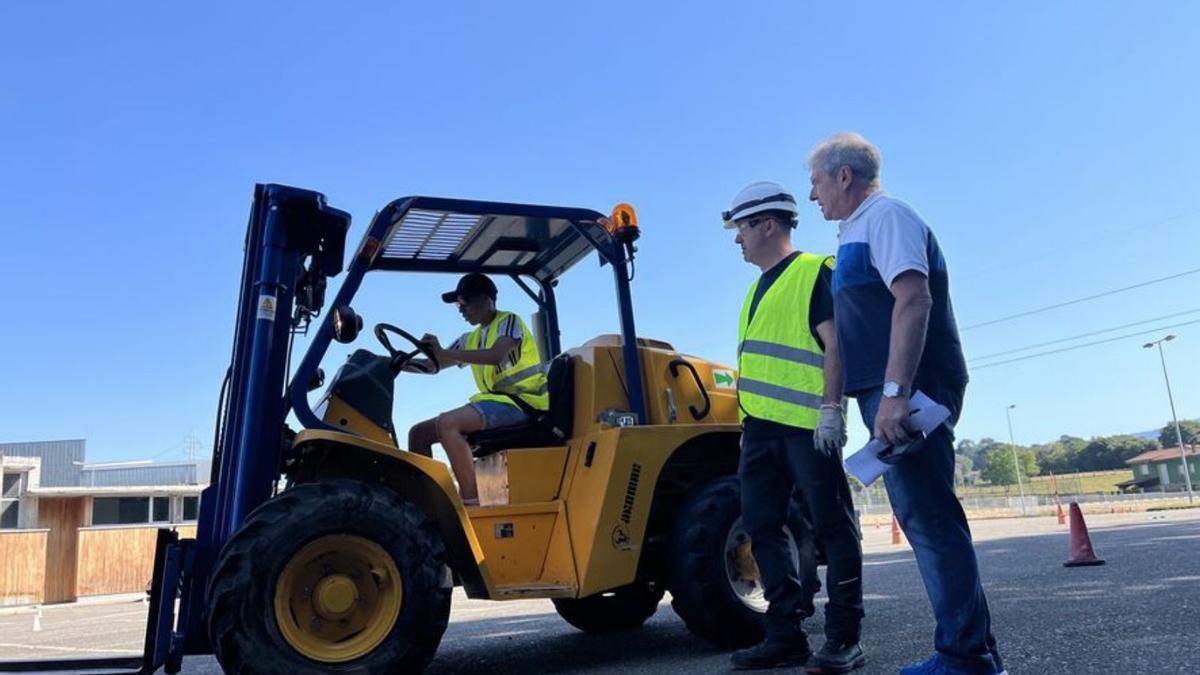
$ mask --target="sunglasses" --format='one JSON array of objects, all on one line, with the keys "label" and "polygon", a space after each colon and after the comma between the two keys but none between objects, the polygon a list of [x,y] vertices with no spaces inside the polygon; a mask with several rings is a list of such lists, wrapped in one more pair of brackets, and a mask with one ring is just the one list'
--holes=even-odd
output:
[{"label": "sunglasses", "polygon": [[741,222],[735,223],[739,231],[749,228],[754,228],[763,223],[773,220],[773,216],[763,216],[761,217],[744,219]]}]

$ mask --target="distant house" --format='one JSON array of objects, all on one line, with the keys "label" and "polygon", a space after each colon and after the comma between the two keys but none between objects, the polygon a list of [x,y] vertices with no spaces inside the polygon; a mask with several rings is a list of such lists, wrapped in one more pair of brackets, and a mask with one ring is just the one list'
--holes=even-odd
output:
[{"label": "distant house", "polygon": [[82,439],[20,443],[0,443],[0,565],[0,605],[71,601],[80,596],[140,590],[153,548],[154,529],[164,526],[192,526],[198,517],[199,494],[209,481],[209,462],[127,462],[92,464],[86,463],[86,443]]},{"label": "distant house", "polygon": [[[1145,452],[1126,461],[1133,471],[1133,479],[1120,484],[1122,488],[1137,487],[1143,490],[1151,489],[1182,490],[1186,487],[1180,448],[1176,447]],[[1184,447],[1190,478],[1194,487],[1200,487],[1200,447],[1189,445]]]}]

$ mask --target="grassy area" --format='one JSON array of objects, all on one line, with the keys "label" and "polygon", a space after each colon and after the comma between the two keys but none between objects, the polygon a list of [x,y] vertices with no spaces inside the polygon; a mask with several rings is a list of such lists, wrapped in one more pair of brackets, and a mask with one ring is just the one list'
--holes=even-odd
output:
[{"label": "grassy area", "polygon": [[[1025,481],[1025,493],[1031,495],[1046,495],[1055,494],[1055,487],[1058,494],[1081,494],[1116,493],[1120,491],[1114,486],[1120,482],[1132,479],[1133,473],[1127,469],[1109,471],[1072,474],[1051,476],[1036,476]],[[975,497],[1016,495],[1019,491],[1016,484],[1009,486],[994,486],[990,485],[960,486],[958,492],[960,497],[977,496]]]},{"label": "grassy area", "polygon": [[1151,512],[1183,510],[1200,508],[1200,505],[1192,504],[1174,504],[1172,505],[1148,507],[1147,511]]}]

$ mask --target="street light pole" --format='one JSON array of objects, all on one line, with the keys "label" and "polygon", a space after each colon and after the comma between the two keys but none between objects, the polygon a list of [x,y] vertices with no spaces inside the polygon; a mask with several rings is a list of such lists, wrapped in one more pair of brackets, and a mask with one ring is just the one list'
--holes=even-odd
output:
[{"label": "street light pole", "polygon": [[1006,409],[1006,416],[1010,438],[1010,447],[1012,452],[1020,494],[1022,515],[1027,515],[1025,496],[1018,457],[1016,451],[1011,419],[1011,410],[1017,406],[1011,403]]},{"label": "street light pole", "polygon": [[1147,349],[1157,346],[1159,353],[1170,406],[1178,443],[1189,504],[1194,504],[1194,495],[1187,460],[1187,455],[1183,440],[1180,426],[1177,417],[1168,375],[1162,343],[1176,338],[1175,334],[1171,334],[1142,346]]}]

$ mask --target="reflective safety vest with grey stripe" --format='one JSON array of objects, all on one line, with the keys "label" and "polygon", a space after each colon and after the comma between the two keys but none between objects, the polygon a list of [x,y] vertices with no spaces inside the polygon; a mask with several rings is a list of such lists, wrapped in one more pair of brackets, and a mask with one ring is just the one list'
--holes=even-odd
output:
[{"label": "reflective safety vest with grey stripe", "polygon": [[758,287],[758,280],[749,290],[740,314],[738,360],[738,396],[740,419],[750,416],[804,429],[813,429],[817,426],[824,388],[823,372],[824,354],[809,325],[811,298],[823,265],[832,267],[832,257],[801,253],[787,267],[760,299],[752,321],[749,316],[750,307]]},{"label": "reflective safety vest with grey stripe", "polygon": [[531,332],[519,316],[510,312],[497,312],[493,320],[486,326],[477,327],[467,337],[465,348],[469,350],[484,350],[493,347],[500,334],[499,330],[506,320],[515,320],[520,327],[522,336],[517,360],[507,359],[498,366],[471,364],[471,369],[479,391],[469,399],[473,402],[493,401],[519,407],[512,397],[516,397],[535,410],[544,411],[549,409],[549,398],[545,364],[541,362],[537,345]]}]

